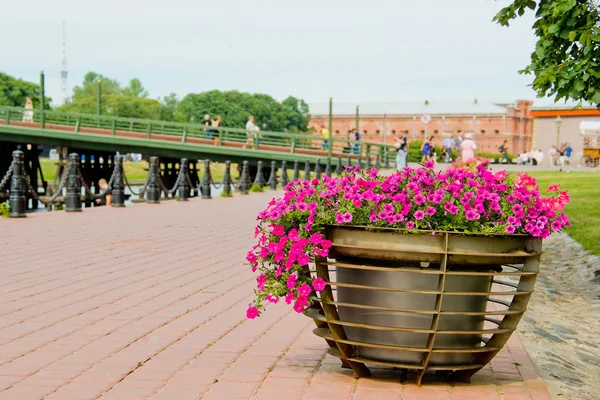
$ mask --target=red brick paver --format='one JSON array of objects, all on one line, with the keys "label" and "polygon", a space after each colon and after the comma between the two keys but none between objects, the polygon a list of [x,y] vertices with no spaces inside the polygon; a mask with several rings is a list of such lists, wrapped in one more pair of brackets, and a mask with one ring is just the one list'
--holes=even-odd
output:
[{"label": "red brick paver", "polygon": [[341,370],[338,360],[326,354],[326,343],[312,334],[312,320],[294,313],[284,304],[272,306],[256,321],[245,320],[245,309],[251,298],[255,278],[242,260],[254,240],[252,236],[256,213],[267,204],[272,192],[224,199],[163,202],[159,205],[140,204],[123,209],[99,208],[69,214],[62,212],[32,215],[23,220],[0,220],[2,256],[0,260],[0,399],[200,399],[427,399],[494,400],[550,399],[547,389],[538,376],[518,336],[514,335],[505,349],[467,385],[428,383],[420,388],[410,383],[401,384],[391,370],[374,369],[374,378],[355,380],[349,370]]}]

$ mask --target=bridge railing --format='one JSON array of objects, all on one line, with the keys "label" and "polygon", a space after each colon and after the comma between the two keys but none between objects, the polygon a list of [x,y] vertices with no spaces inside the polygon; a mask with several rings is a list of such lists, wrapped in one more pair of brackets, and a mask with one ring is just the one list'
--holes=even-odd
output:
[{"label": "bridge railing", "polygon": [[378,154],[382,163],[391,146],[373,142],[347,140],[339,138],[326,139],[319,135],[265,131],[261,131],[249,140],[245,129],[222,127],[206,129],[200,124],[139,119],[44,110],[43,115],[40,109],[33,110],[32,120],[28,121],[25,108],[0,106],[0,122],[7,124],[25,124],[30,122],[39,127],[56,130],[126,136],[134,133],[140,138],[177,140],[183,143],[209,144],[221,146],[253,148],[259,150],[285,151],[294,154],[310,155],[322,157],[345,157],[349,156],[366,161],[368,156],[373,163]]}]

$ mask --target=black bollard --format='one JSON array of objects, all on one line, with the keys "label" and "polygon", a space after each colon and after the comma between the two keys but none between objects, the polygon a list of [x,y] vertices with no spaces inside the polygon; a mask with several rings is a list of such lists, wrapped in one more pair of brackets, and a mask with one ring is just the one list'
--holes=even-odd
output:
[{"label": "black bollard", "polygon": [[125,187],[123,175],[123,160],[124,156],[118,155],[114,157],[114,161],[113,182],[111,188],[112,194],[112,198],[111,207],[125,207],[125,200],[124,191]]},{"label": "black bollard", "polygon": [[305,162],[304,179],[305,180],[310,180],[310,164],[308,160],[306,161]]},{"label": "black bollard", "polygon": [[336,167],[335,174],[338,176],[342,174],[343,170],[342,161],[342,156],[338,157],[338,162]]},{"label": "black bollard", "polygon": [[211,194],[211,177],[210,164],[210,160],[206,159],[204,163],[205,169],[200,186],[201,186],[201,198],[204,199],[212,199]]},{"label": "black bollard", "polygon": [[269,180],[269,185],[271,190],[276,190],[277,188],[278,181],[277,176],[277,172],[276,161],[272,161],[271,164],[271,170]]},{"label": "black bollard", "polygon": [[178,201],[188,201],[189,194],[190,190],[188,175],[189,168],[188,161],[185,157],[180,160],[180,167],[178,179]]},{"label": "black bollard", "polygon": [[389,152],[388,148],[385,148],[384,151],[384,168],[389,168]]},{"label": "black bollard", "polygon": [[230,168],[231,170],[231,161],[227,160],[225,162],[225,171],[222,184],[223,186],[222,196],[225,197],[232,197],[232,191],[231,187],[232,183]]},{"label": "black bollard", "polygon": [[243,161],[243,165],[242,170],[240,177],[239,188],[240,192],[244,195],[248,195],[249,194],[250,184],[250,179],[248,161]]},{"label": "black bollard", "polygon": [[319,180],[321,179],[321,174],[320,159],[317,158],[316,161],[315,167],[315,171],[316,179]]},{"label": "black bollard", "polygon": [[18,149],[12,152],[13,158],[13,169],[11,179],[9,202],[10,210],[9,217],[14,218],[19,218],[26,217],[25,213],[27,205],[27,200],[25,194],[25,178],[23,174],[24,170],[24,153]]},{"label": "black bollard", "polygon": [[67,193],[64,201],[65,207],[65,211],[70,212],[78,212],[82,211],[81,192],[81,180],[79,174],[79,154],[75,153],[71,153],[69,156],[69,160],[67,180]]},{"label": "black bollard", "polygon": [[327,160],[325,171],[325,175],[329,177],[331,177],[332,173],[331,163],[331,159],[329,157]]},{"label": "black bollard", "polygon": [[371,161],[371,157],[368,153],[366,156],[366,167],[367,169],[372,167]]},{"label": "black bollard", "polygon": [[352,158],[350,154],[348,154],[347,163],[348,166],[352,166]]},{"label": "black bollard", "polygon": [[281,172],[281,184],[284,189],[288,184],[289,182],[287,172],[287,163],[286,161],[282,161]]},{"label": "black bollard", "polygon": [[379,169],[380,167],[381,169],[381,164],[379,152],[376,156],[375,165],[375,167]]},{"label": "black bollard", "polygon": [[256,185],[262,189],[266,184],[265,180],[264,179],[263,167],[263,163],[262,161],[258,161],[257,166],[257,172],[253,185]]},{"label": "black bollard", "polygon": [[159,177],[159,161],[157,156],[150,157],[149,175],[147,187],[146,191],[147,195],[147,203],[154,204],[160,203],[160,186],[158,181]]},{"label": "black bollard", "polygon": [[357,164],[359,168],[362,168],[362,154],[360,154],[357,161]]},{"label": "black bollard", "polygon": [[294,169],[292,181],[297,181],[299,178],[299,162],[296,160],[294,163]]}]

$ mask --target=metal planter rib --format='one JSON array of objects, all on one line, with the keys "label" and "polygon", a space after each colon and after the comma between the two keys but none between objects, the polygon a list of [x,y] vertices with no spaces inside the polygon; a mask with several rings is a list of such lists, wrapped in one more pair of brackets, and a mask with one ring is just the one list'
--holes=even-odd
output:
[{"label": "metal planter rib", "polygon": [[317,326],[314,333],[329,342],[331,354],[341,358],[343,366],[353,368],[356,377],[369,376],[367,364],[381,365],[416,371],[419,385],[426,371],[446,371],[452,380],[467,381],[496,355],[516,328],[533,291],[541,254],[541,239],[523,235],[491,235],[422,231],[417,234],[394,229],[368,230],[364,227],[348,227],[332,226],[327,228],[327,236],[333,243],[329,259],[317,258],[315,273],[329,283],[309,309],[308,315],[313,318]]}]

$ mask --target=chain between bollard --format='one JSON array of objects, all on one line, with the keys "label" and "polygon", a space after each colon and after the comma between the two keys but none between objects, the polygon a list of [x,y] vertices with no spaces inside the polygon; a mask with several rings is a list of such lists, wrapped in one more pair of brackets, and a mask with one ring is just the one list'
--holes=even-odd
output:
[{"label": "chain between bollard", "polygon": [[13,160],[10,165],[4,177],[0,183],[0,190],[2,190],[6,185],[9,181],[13,171],[14,167],[15,161]]}]

